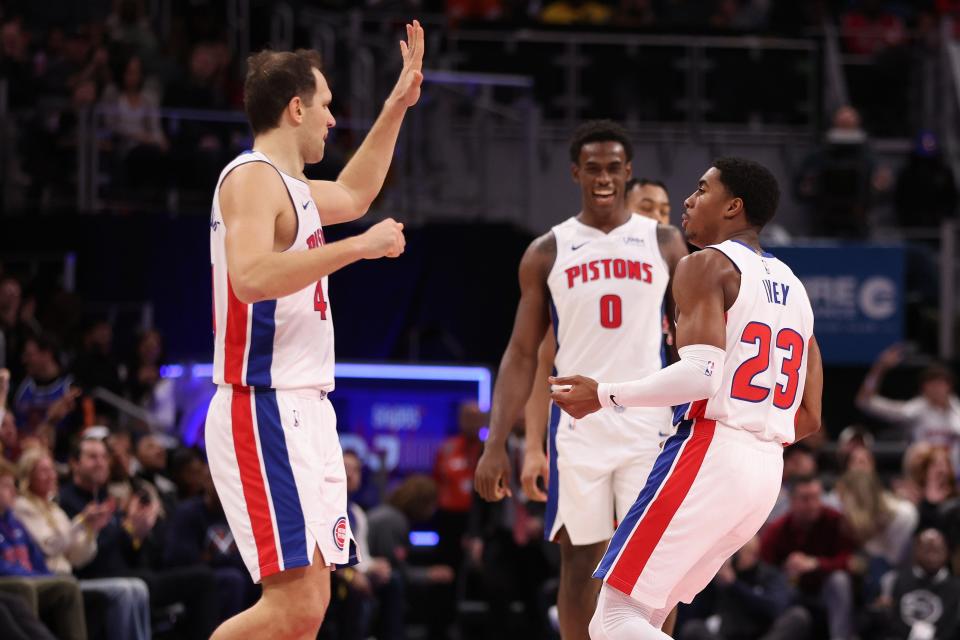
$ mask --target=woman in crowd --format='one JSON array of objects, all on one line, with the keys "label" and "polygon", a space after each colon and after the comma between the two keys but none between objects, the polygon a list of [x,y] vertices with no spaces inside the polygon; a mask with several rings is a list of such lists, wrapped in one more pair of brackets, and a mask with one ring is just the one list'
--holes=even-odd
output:
[{"label": "woman in crowd", "polygon": [[[43,552],[49,569],[54,573],[70,575],[74,568],[82,567],[93,559],[97,552],[97,535],[113,516],[113,502],[103,504],[91,503],[72,521],[53,499],[57,494],[57,478],[53,460],[48,450],[40,448],[31,448],[24,452],[19,461],[20,494],[13,511]],[[111,640],[151,640],[149,594],[146,583],[138,578],[117,577],[80,581],[81,592],[97,592],[107,601],[105,628],[106,636]]]}]

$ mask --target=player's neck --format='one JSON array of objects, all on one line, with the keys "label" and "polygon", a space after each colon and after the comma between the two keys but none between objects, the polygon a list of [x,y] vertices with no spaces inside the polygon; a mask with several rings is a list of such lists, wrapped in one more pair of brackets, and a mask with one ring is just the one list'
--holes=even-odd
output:
[{"label": "player's neck", "polygon": [[595,212],[585,206],[578,215],[577,218],[581,223],[587,226],[593,227],[607,234],[614,229],[628,222],[632,214],[625,208],[618,211],[604,212]]},{"label": "player's neck", "polygon": [[759,239],[759,234],[754,228],[746,228],[730,233],[720,241],[733,240],[749,247],[757,253],[762,253],[762,248]]},{"label": "player's neck", "polygon": [[293,177],[303,178],[304,160],[294,140],[281,128],[276,128],[257,137],[254,142],[253,150],[264,154],[282,172]]}]

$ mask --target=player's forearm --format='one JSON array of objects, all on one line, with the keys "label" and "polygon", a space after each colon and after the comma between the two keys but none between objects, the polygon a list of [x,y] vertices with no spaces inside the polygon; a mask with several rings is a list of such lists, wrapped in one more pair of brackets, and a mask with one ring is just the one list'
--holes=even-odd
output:
[{"label": "player's forearm", "polygon": [[309,250],[286,253],[266,253],[254,259],[246,261],[230,273],[231,286],[240,301],[249,304],[260,301],[285,297],[312,285],[322,278],[362,258],[361,241],[357,236]]},{"label": "player's forearm", "polygon": [[383,109],[363,142],[337,178],[337,182],[350,193],[356,204],[355,219],[364,215],[380,191],[382,187],[392,160],[401,125],[407,108],[395,99],[388,98]]},{"label": "player's forearm", "polygon": [[660,407],[673,406],[712,397],[717,392],[722,381],[722,372],[725,350],[709,345],[689,345],[680,349],[681,360],[639,380],[617,383],[598,383],[597,393],[600,403],[604,408],[623,407]]},{"label": "player's forearm", "polygon": [[794,442],[797,442],[819,431],[821,427],[821,419],[819,412],[815,413],[809,410],[802,405],[798,410],[797,419],[795,425],[795,433]]},{"label": "player's forearm", "polygon": [[529,395],[537,361],[535,353],[522,353],[509,346],[500,366],[495,387],[487,446],[504,446],[507,438]]}]

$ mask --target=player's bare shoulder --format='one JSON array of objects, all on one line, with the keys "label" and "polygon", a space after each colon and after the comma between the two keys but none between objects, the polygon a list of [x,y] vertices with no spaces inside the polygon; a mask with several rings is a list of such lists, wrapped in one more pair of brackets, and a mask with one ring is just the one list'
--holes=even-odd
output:
[{"label": "player's bare shoulder", "polygon": [[533,240],[528,247],[521,260],[521,271],[533,271],[542,276],[545,280],[553,266],[557,256],[557,243],[555,234],[551,230]]},{"label": "player's bare shoulder", "polygon": [[674,278],[675,282],[675,289],[681,288],[693,291],[715,291],[718,287],[724,291],[725,308],[729,308],[736,299],[739,293],[741,275],[737,267],[726,255],[719,251],[710,249],[705,249],[685,256],[679,261]]},{"label": "player's bare shoulder", "polygon": [[266,162],[246,162],[230,170],[221,182],[219,190],[219,200],[224,222],[228,227],[231,219],[238,215],[249,215],[255,213],[268,213],[275,217],[289,204],[289,196],[282,179],[276,169]]}]

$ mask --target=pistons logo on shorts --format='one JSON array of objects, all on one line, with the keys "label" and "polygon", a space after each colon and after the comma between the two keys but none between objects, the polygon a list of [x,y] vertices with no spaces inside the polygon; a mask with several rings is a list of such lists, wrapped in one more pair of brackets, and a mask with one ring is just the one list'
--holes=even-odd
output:
[{"label": "pistons logo on shorts", "polygon": [[343,550],[346,542],[347,534],[347,521],[345,517],[340,517],[336,522],[333,528],[333,541],[339,550]]}]

